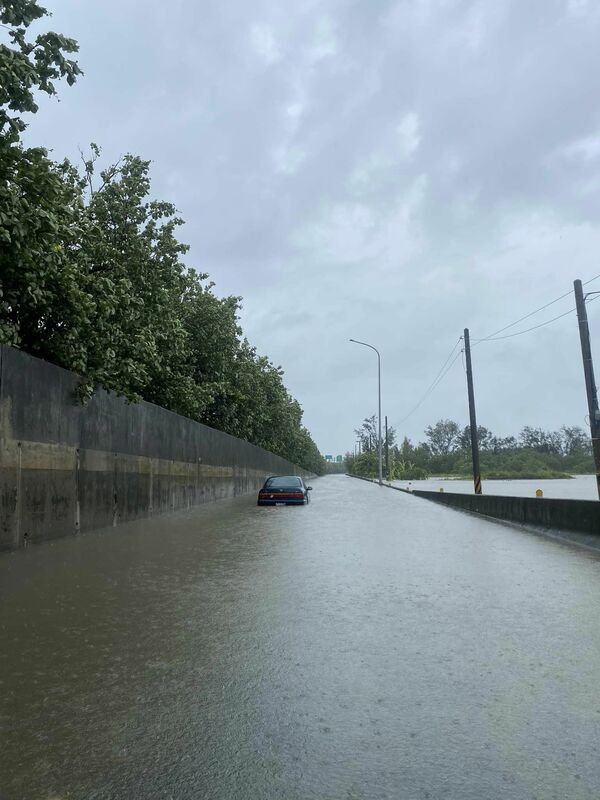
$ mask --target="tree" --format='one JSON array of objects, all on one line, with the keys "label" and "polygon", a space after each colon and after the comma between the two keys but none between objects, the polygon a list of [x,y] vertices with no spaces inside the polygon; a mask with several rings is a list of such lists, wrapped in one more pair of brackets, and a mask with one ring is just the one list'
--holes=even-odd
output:
[{"label": "tree", "polygon": [[81,374],[80,399],[86,400],[100,384],[134,401],[143,398],[253,442],[317,473],[323,470],[323,458],[302,422],[302,408],[284,387],[283,370],[261,355],[244,339],[238,320],[240,297],[217,298],[206,275],[187,268],[182,260],[189,248],[176,238],[181,221],[173,205],[150,198],[149,162],[131,154],[101,172],[96,186],[96,166],[101,150],[94,144],[80,171],[68,162],[54,163],[42,148],[23,149],[18,138],[26,126],[21,114],[36,112],[35,92],[55,93],[54,81],[63,77],[72,85],[81,70],[67,55],[78,51],[75,41],[51,32],[27,39],[29,25],[48,14],[35,0],[0,0],[0,22],[7,30],[12,47],[0,44],[0,342],[12,344]]},{"label": "tree", "polygon": [[54,81],[64,77],[71,86],[82,72],[76,62],[65,55],[76,53],[79,47],[74,40],[53,32],[40,33],[35,39],[27,40],[28,29],[33,22],[49,15],[46,9],[33,0],[0,0],[0,22],[7,30],[12,47],[0,43],[0,134],[10,134],[11,141],[15,141],[27,125],[20,115],[27,112],[34,113],[38,110],[34,92],[38,90],[51,96],[56,94]]},{"label": "tree", "polygon": [[0,136],[0,341],[21,347],[36,355],[49,358],[64,366],[71,365],[76,369],[84,368],[83,343],[79,334],[79,324],[90,308],[78,267],[71,256],[79,246],[83,208],[83,199],[78,175],[68,163],[58,164],[51,162],[41,148],[26,149],[8,144],[6,137]]},{"label": "tree", "polygon": [[[181,259],[189,247],[176,239],[176,230],[183,222],[177,215],[173,205],[150,198],[149,161],[127,154],[120,163],[100,172],[101,188],[92,192],[82,216],[80,245],[73,256],[91,301],[91,310],[82,321],[82,335],[86,343],[86,361],[84,369],[88,393],[99,383],[132,399],[143,397],[191,417],[200,411],[199,398],[192,388],[193,380],[189,364],[188,335],[182,320],[181,303],[186,289],[200,277],[188,273]],[[93,159],[86,162],[85,184],[92,185]]]},{"label": "tree", "polygon": [[563,425],[560,430],[563,442],[563,451],[565,455],[585,454],[587,455],[591,453],[591,444],[589,435],[581,428],[577,426],[568,427]]},{"label": "tree", "polygon": [[[478,425],[477,428],[479,446],[481,450],[489,450],[493,449],[496,439],[490,430],[483,426]],[[470,425],[466,425],[460,434],[459,439],[459,447],[464,450],[470,450],[471,446],[471,430]]]},{"label": "tree", "polygon": [[517,439],[513,436],[509,436],[507,437],[494,437],[493,440],[491,449],[496,453],[509,450],[513,450],[517,448],[518,444]]},{"label": "tree", "polygon": [[521,431],[519,436],[522,447],[534,449],[540,452],[562,454],[562,437],[560,432],[545,431],[540,428],[533,428],[529,426],[525,426]]},{"label": "tree", "polygon": [[415,449],[410,440],[405,436],[403,439],[402,443],[398,449],[398,454],[400,458],[404,461],[409,461],[413,460],[414,456]]},{"label": "tree", "polygon": [[[379,435],[379,427],[376,414],[369,417],[365,418],[360,428],[354,431],[361,444],[361,451],[366,452],[378,449]],[[388,426],[387,435],[387,440],[385,430],[382,426],[382,447],[385,448],[387,442],[388,448],[392,448],[395,444],[396,440],[396,434],[395,430],[392,426]]]},{"label": "tree", "polygon": [[32,40],[26,39],[29,26],[49,13],[34,0],[0,0],[0,24],[7,29],[11,46],[0,44],[0,341],[21,347],[39,355],[47,353],[60,363],[70,362],[81,366],[81,343],[75,330],[77,321],[86,311],[86,303],[80,287],[80,277],[69,255],[78,245],[80,216],[83,206],[79,176],[67,162],[56,164],[48,159],[46,151],[41,148],[23,149],[18,138],[26,126],[21,114],[36,112],[35,91],[55,95],[54,81],[64,76],[71,85],[80,73],[77,63],[64,55],[78,51],[76,42],[53,32],[42,33]]},{"label": "tree", "polygon": [[394,427],[388,425],[387,432],[387,437],[385,429],[382,431],[383,445],[385,448],[386,446],[390,449],[394,448],[396,444],[396,431]]},{"label": "tree", "polygon": [[457,423],[451,420],[445,419],[441,419],[434,425],[428,427],[425,431],[428,441],[428,445],[431,451],[434,456],[447,455],[457,449],[460,445],[460,429]]},{"label": "tree", "polygon": [[365,418],[361,426],[357,429],[355,429],[355,433],[360,443],[362,452],[368,452],[377,449],[377,445],[379,436],[377,419],[376,415],[372,415],[371,417]]},{"label": "tree", "polygon": [[[564,426],[558,431],[549,431],[528,426],[522,430],[518,441],[514,436],[500,437],[494,435],[484,427],[478,428],[481,446],[481,469],[484,477],[491,478],[532,477],[549,478],[594,472],[594,465],[588,436],[581,428]],[[394,450],[395,476],[401,476],[405,467],[415,476],[414,467],[426,473],[440,475],[466,476],[470,474],[470,430],[468,425],[461,430],[450,420],[441,420],[426,429],[428,440],[416,447],[405,437],[400,446]]]}]

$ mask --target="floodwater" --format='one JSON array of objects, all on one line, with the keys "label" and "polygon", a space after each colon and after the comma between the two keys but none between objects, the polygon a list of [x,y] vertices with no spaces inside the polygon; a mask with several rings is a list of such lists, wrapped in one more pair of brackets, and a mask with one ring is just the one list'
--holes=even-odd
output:
[{"label": "floodwater", "polygon": [[[579,475],[569,479],[560,479],[542,480],[536,479],[486,480],[482,481],[482,489],[484,494],[529,497],[535,497],[537,488],[542,489],[544,497],[552,498],[598,500],[598,494],[595,475]],[[436,478],[431,478],[426,480],[409,481],[392,481],[393,485],[405,488],[438,491],[442,487],[446,492],[473,493],[473,481]]]},{"label": "floodwater", "polygon": [[314,481],[313,502],[306,508],[256,508],[253,497],[222,501],[197,510],[43,545],[0,558],[0,795],[9,800],[200,800],[421,800],[534,800],[597,800],[600,796],[600,554],[460,513],[421,499],[340,475]]}]

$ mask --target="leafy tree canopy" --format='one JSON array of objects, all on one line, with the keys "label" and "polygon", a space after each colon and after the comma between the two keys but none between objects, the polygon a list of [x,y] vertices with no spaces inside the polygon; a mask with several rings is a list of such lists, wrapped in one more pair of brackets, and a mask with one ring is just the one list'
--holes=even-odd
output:
[{"label": "leafy tree canopy", "polygon": [[26,112],[34,113],[39,109],[35,100],[35,91],[41,91],[51,96],[56,94],[55,81],[64,77],[71,86],[81,73],[78,63],[66,56],[78,52],[78,45],[74,40],[51,31],[38,34],[35,38],[28,38],[28,29],[33,22],[48,15],[48,11],[34,0],[0,0],[0,22],[10,44],[0,43],[0,133],[11,132],[14,139],[27,127],[20,115]]},{"label": "leafy tree canopy", "polygon": [[[378,449],[379,433],[379,428],[376,414],[369,417],[365,418],[361,426],[354,431],[360,446],[361,451],[365,452]],[[395,444],[396,438],[394,427],[388,426],[387,435],[387,439],[385,429],[382,424],[382,447],[391,447]]]},{"label": "leafy tree canopy", "polygon": [[[483,426],[478,426],[481,467],[483,478],[563,477],[573,474],[594,472],[589,435],[577,426],[563,426],[556,432],[525,426],[518,436],[499,437]],[[462,428],[452,420],[442,419],[425,429],[426,441],[415,446],[406,436],[399,446],[391,446],[389,456],[389,479],[415,480],[429,476],[471,476],[470,426]],[[349,472],[366,477],[376,477],[377,465],[372,448],[358,457],[348,454],[346,460]],[[368,418],[358,432],[368,429],[376,418]]]},{"label": "leafy tree canopy", "polygon": [[433,425],[428,427],[425,431],[427,439],[427,443],[433,455],[445,455],[457,449],[460,445],[460,429],[457,423],[451,420],[443,419]]},{"label": "leafy tree canopy", "polygon": [[52,31],[29,38],[29,26],[49,13],[33,0],[0,0],[0,30],[8,31],[9,44],[0,44],[0,340],[82,374],[81,399],[85,400],[100,384],[133,400],[143,398],[257,444],[317,473],[323,471],[323,460],[302,421],[302,408],[284,387],[282,369],[257,353],[243,336],[238,320],[240,297],[217,297],[205,274],[189,269],[182,260],[189,248],[177,238],[182,221],[173,204],[151,199],[150,163],[132,154],[102,171],[96,168],[101,150],[92,143],[91,154],[78,169],[70,162],[55,163],[43,148],[24,148],[18,139],[25,127],[21,114],[37,111],[35,92],[55,93],[55,80],[64,77],[71,85],[82,72],[68,55],[77,52],[77,43]]}]

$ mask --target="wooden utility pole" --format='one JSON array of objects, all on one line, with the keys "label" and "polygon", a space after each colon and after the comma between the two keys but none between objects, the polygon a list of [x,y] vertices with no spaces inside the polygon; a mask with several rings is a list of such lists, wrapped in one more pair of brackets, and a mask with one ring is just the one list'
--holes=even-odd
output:
[{"label": "wooden utility pole", "polygon": [[387,414],[385,417],[385,464],[386,478],[389,482],[389,456],[388,433],[388,427]]},{"label": "wooden utility pole", "polygon": [[482,495],[481,476],[480,472],[478,434],[474,396],[469,329],[465,327],[464,332],[464,345],[466,365],[469,408],[470,428],[472,459],[474,487],[475,494]]},{"label": "wooden utility pole", "polygon": [[595,463],[598,496],[600,500],[600,412],[594,374],[586,306],[582,283],[579,279],[574,281],[574,288],[584,371],[589,415],[589,420],[593,453]]}]

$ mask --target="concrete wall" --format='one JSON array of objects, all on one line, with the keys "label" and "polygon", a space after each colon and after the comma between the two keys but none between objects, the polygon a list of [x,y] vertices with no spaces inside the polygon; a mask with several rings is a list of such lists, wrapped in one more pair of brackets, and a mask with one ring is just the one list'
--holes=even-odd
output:
[{"label": "concrete wall", "polygon": [[190,507],[210,500],[257,491],[268,474],[308,474],[285,460],[251,444],[143,401],[134,405],[107,391],[99,390],[85,407],[75,402],[73,393],[78,381],[78,375],[4,345],[0,349],[0,550],[15,549],[29,542],[55,538],[154,514]]},{"label": "concrete wall", "polygon": [[560,499],[464,494],[415,490],[410,494],[460,509],[499,519],[555,530],[573,531],[600,535],[600,502],[596,501]]}]

